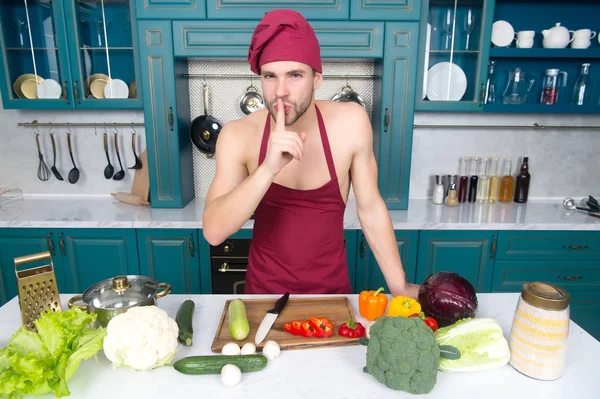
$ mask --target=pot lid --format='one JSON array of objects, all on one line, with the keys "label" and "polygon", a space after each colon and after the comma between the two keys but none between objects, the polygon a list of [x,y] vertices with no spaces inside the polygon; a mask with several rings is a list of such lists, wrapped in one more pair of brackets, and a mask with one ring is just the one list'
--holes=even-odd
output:
[{"label": "pot lid", "polygon": [[95,309],[112,309],[127,308],[151,301],[156,295],[159,285],[157,281],[149,277],[134,275],[123,275],[101,281],[88,289],[83,295],[82,301]]}]

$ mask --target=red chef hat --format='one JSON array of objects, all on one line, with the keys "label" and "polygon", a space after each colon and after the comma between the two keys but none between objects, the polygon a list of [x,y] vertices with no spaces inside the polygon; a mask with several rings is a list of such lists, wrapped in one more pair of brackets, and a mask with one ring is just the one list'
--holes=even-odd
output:
[{"label": "red chef hat", "polygon": [[247,58],[253,72],[260,75],[260,67],[264,64],[276,61],[295,61],[309,65],[315,70],[322,73],[322,69],[319,42],[311,26],[301,14],[292,10],[275,10],[267,13],[255,29],[251,41]]}]

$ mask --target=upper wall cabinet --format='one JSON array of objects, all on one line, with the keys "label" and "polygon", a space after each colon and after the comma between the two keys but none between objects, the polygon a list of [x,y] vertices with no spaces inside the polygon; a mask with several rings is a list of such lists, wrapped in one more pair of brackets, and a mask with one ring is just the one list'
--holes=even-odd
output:
[{"label": "upper wall cabinet", "polygon": [[409,21],[419,21],[421,13],[421,0],[351,0],[350,11],[350,19],[355,20]]},{"label": "upper wall cabinet", "polygon": [[1,2],[0,58],[4,71],[3,77],[0,81],[4,108],[33,109],[108,109],[141,108],[142,104],[136,82],[139,71],[133,0],[48,0],[35,0],[22,3],[15,1]]},{"label": "upper wall cabinet", "polygon": [[189,18],[206,19],[206,7],[205,0],[137,0],[136,3],[137,19],[187,19]]},{"label": "upper wall cabinet", "polygon": [[285,8],[290,8],[300,12],[306,19],[321,20],[347,20],[349,17],[350,0],[300,0],[283,2],[280,0],[206,0],[208,19],[232,19],[241,20],[255,19],[260,20],[266,12],[276,9]]},{"label": "upper wall cabinet", "polygon": [[482,111],[484,88],[487,76],[487,66],[494,4],[494,0],[423,0],[420,43],[416,111]]},{"label": "upper wall cabinet", "polygon": [[[188,20],[184,21],[173,21],[173,29],[174,51],[176,57],[213,57],[246,58],[252,35],[258,21],[203,21]],[[321,47],[321,57],[326,58],[381,58],[383,54],[383,36],[384,24],[380,22],[374,22],[320,21],[310,21]]]}]

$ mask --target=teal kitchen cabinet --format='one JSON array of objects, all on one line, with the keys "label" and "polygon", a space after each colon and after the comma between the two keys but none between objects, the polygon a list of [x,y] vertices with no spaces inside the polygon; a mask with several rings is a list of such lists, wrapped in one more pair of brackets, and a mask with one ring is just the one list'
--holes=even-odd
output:
[{"label": "teal kitchen cabinet", "polygon": [[194,229],[136,229],[140,269],[140,274],[151,277],[160,282],[171,284],[173,294],[201,294],[199,243],[198,242],[198,230]]},{"label": "teal kitchen cabinet", "polygon": [[190,117],[189,113],[188,80],[182,76],[187,73],[187,59],[173,59],[173,48],[171,21],[139,20],[138,25],[142,77],[146,142],[150,180],[150,191],[152,207],[159,208],[182,208],[194,197],[192,151],[189,134]]},{"label": "teal kitchen cabinet", "polygon": [[346,255],[349,275],[350,277],[352,292],[356,292],[356,272],[357,266],[356,261],[358,238],[358,230],[344,230],[344,242],[346,250]]},{"label": "teal kitchen cabinet", "polygon": [[419,62],[419,71],[417,75],[417,99],[415,109],[419,111],[436,111],[479,112],[483,111],[483,98],[487,74],[487,70],[494,11],[495,0],[453,0],[445,1],[423,0],[421,11]]},{"label": "teal kitchen cabinet", "polygon": [[382,93],[381,102],[374,102],[373,115],[378,115],[373,120],[374,147],[378,163],[378,183],[380,192],[387,205],[388,209],[408,209],[408,203],[413,127],[413,118],[415,98],[415,78],[417,71],[418,23],[408,22],[406,23],[386,23],[384,53],[382,69],[375,74],[382,73],[383,78],[374,80],[374,90]]},{"label": "teal kitchen cabinet", "polygon": [[[173,21],[173,31],[174,53],[175,57],[192,57],[246,58],[253,33],[258,21],[207,21],[186,20],[182,21]],[[320,44],[322,58],[361,58],[376,59],[383,57],[383,39],[384,23],[360,21],[353,22],[341,21],[316,21],[310,21]]]},{"label": "teal kitchen cabinet", "polygon": [[497,244],[497,231],[450,231],[422,230],[419,236],[418,261],[416,274],[417,278],[417,283],[421,284],[429,275],[443,271],[454,272],[460,275],[470,282],[478,293],[490,292],[494,267],[494,261]]},{"label": "teal kitchen cabinet", "polygon": [[[21,256],[29,255],[46,251],[50,251],[55,271],[55,274],[59,292],[65,292],[65,281],[62,266],[62,257],[58,248],[58,235],[57,231],[50,229],[38,229],[30,228],[26,229],[16,228],[5,228],[0,230],[0,305],[1,305],[18,295],[17,282],[14,263],[14,258]],[[20,267],[19,270],[24,270],[41,265],[34,263]]]},{"label": "teal kitchen cabinet", "polygon": [[0,84],[4,108],[9,109],[125,109],[142,108],[140,94],[135,87],[139,69],[135,17],[133,0],[116,0],[104,3],[99,0],[35,0],[22,3],[11,1],[3,2],[0,6],[0,62],[4,71]]},{"label": "teal kitchen cabinet", "polygon": [[206,19],[206,7],[205,0],[136,0],[136,11],[138,19],[190,19],[188,18],[202,19]]},{"label": "teal kitchen cabinet", "polygon": [[570,305],[571,319],[575,322],[595,338],[600,341],[600,323],[598,320],[598,316],[600,313],[600,295],[598,295],[598,291],[570,291]]},{"label": "teal kitchen cabinet", "polygon": [[234,20],[261,19],[266,12],[276,9],[285,8],[291,8],[301,13],[306,19],[321,20],[347,20],[349,17],[349,12],[350,0],[297,0],[292,2],[277,0],[206,0],[207,14],[208,19],[224,19]]},{"label": "teal kitchen cabinet", "polygon": [[131,274],[136,275],[140,273],[138,258],[135,229],[108,228],[98,229],[73,228],[71,229],[61,229],[58,236],[59,246],[56,252],[62,254],[62,264],[65,277],[65,286],[66,292],[81,293],[93,285],[103,280],[117,276]]},{"label": "teal kitchen cabinet", "polygon": [[350,0],[350,20],[370,20],[393,21],[419,21],[421,14],[421,0]]},{"label": "teal kitchen cabinet", "polygon": [[[375,290],[380,287],[384,287],[386,293],[390,293],[384,277],[374,255],[371,250],[363,233],[358,231],[359,239],[356,258],[356,274],[355,293],[359,293],[364,290]],[[417,253],[418,249],[419,231],[401,230],[395,231],[396,240],[407,282],[412,283],[416,283]]]}]

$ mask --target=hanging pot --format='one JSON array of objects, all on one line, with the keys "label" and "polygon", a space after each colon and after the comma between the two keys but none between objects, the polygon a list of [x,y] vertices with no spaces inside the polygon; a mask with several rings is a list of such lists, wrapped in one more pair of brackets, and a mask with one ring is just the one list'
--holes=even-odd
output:
[{"label": "hanging pot", "polygon": [[215,152],[217,139],[222,127],[220,123],[213,117],[208,114],[208,88],[206,84],[203,86],[204,96],[204,114],[194,119],[190,127],[190,138],[193,144],[202,152],[211,156]]},{"label": "hanging pot", "polygon": [[255,86],[251,84],[246,90],[246,92],[241,96],[240,101],[240,107],[242,111],[247,115],[256,111],[260,109],[264,108],[264,101],[262,97]]},{"label": "hanging pot", "polygon": [[342,90],[331,98],[333,101],[342,102],[354,102],[364,107],[366,106],[359,94],[355,92],[353,88],[349,85],[347,85],[342,88]]}]

